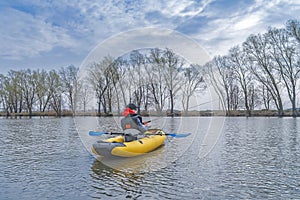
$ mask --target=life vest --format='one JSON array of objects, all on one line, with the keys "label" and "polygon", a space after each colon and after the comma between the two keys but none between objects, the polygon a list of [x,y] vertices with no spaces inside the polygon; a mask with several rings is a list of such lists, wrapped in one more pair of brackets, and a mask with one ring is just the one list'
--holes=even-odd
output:
[{"label": "life vest", "polygon": [[138,125],[136,120],[138,120],[137,117],[139,116],[133,116],[129,115],[127,116],[121,120],[121,125],[123,130],[130,129],[135,129],[139,130],[140,129]]},{"label": "life vest", "polygon": [[130,129],[135,129],[141,132],[145,132],[145,129],[142,124],[142,117],[136,114],[136,112],[128,107],[126,107],[122,114],[125,118],[124,117],[121,121],[121,126],[123,130]]}]

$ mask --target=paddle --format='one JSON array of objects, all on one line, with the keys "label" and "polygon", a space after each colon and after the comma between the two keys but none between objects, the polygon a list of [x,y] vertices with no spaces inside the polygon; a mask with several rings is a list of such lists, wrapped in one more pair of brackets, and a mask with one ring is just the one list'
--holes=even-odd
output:
[{"label": "paddle", "polygon": [[147,121],[141,123],[145,125],[151,122],[151,120]]},{"label": "paddle", "polygon": [[175,133],[167,133],[164,135],[171,136],[177,138],[186,137],[192,134],[190,133],[177,134]]},{"label": "paddle", "polygon": [[124,135],[124,133],[114,132],[101,132],[89,131],[89,135],[92,136],[100,136],[105,134],[114,135]]},{"label": "paddle", "polygon": [[[126,133],[116,132],[100,132],[90,131],[89,134],[91,136],[100,136],[106,134],[115,135],[113,134],[118,135],[123,135]],[[177,133],[165,133],[166,136],[169,136],[177,138],[186,137],[190,135],[192,133],[175,134]],[[156,134],[145,134],[148,135],[158,135]]]}]

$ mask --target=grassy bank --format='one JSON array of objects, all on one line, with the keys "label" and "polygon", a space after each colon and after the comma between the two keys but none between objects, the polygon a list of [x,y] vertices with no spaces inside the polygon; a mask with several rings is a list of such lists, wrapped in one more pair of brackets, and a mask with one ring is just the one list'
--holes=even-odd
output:
[{"label": "grassy bank", "polygon": [[[208,110],[204,111],[189,111],[188,113],[184,113],[180,111],[176,111],[173,115],[167,111],[166,111],[162,113],[158,113],[154,111],[146,112],[142,112],[141,115],[144,116],[199,116],[226,116],[225,112],[221,110],[215,110],[213,111]],[[19,117],[65,117],[67,116],[72,117],[73,115],[71,111],[63,111],[59,116],[56,112],[50,111],[48,112],[33,112],[31,116],[28,112],[16,113],[9,113],[9,115],[8,115],[4,112],[0,112],[0,117],[12,117],[10,118]],[[256,117],[254,116],[269,117],[275,117],[279,116],[277,110],[255,110],[251,112],[251,116]],[[121,116],[121,114],[119,113],[111,113],[107,114],[103,113],[99,114],[95,112],[76,112],[76,116],[97,116],[106,117],[117,116]],[[242,110],[238,110],[240,111],[230,111],[230,113],[228,116],[236,117],[240,117],[247,116],[246,111]],[[284,116],[291,117],[293,112],[289,111],[284,111]]]}]

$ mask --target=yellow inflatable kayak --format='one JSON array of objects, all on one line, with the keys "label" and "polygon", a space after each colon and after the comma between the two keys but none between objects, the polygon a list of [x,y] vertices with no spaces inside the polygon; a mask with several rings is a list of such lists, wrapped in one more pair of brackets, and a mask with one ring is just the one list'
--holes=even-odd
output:
[{"label": "yellow inflatable kayak", "polygon": [[144,133],[144,137],[140,139],[137,139],[129,142],[125,142],[124,140],[124,136],[122,135],[111,138],[104,140],[98,141],[94,143],[91,149],[94,154],[104,156],[108,156],[110,155],[122,157],[132,157],[144,154],[152,151],[164,144],[166,137],[166,135],[162,130],[158,129],[151,129]]}]

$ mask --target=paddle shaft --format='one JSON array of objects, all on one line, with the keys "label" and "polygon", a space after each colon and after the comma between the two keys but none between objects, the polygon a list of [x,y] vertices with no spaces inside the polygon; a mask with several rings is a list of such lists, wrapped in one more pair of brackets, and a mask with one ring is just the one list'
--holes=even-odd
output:
[{"label": "paddle shaft", "polygon": [[[105,134],[114,135],[125,135],[125,133],[121,132],[98,132],[90,131],[89,134],[91,136],[100,136]],[[166,136],[179,137],[186,137],[190,135],[191,133],[178,134],[174,133],[165,133]],[[161,135],[158,133],[150,133],[148,134],[148,133],[144,135]]]}]

